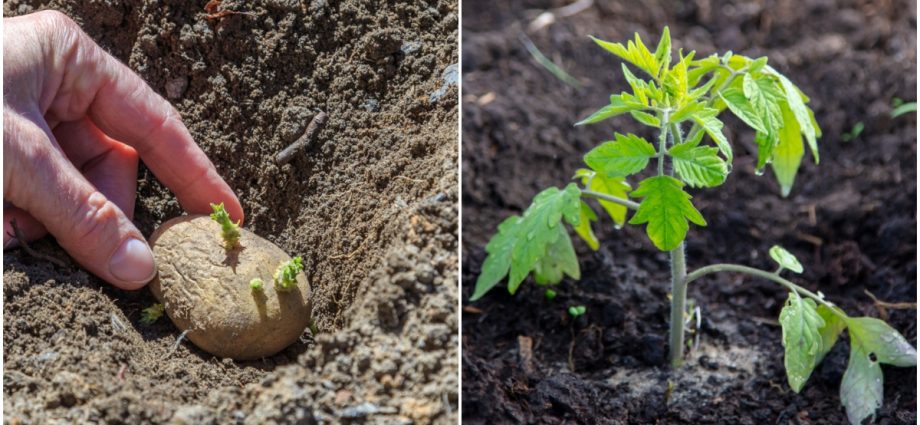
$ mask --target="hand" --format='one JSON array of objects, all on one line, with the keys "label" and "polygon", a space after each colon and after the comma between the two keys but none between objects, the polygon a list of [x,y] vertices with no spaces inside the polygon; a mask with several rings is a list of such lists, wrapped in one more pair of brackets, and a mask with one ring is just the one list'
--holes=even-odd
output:
[{"label": "hand", "polygon": [[191,213],[210,213],[209,204],[223,202],[233,220],[243,220],[243,210],[236,196],[195,143],[174,108],[139,77],[93,42],[72,20],[58,12],[47,11],[4,20],[3,72],[4,86],[3,132],[4,214],[4,249],[16,244],[10,220],[15,220],[26,240],[37,239],[49,231],[78,263],[100,278],[123,289],[139,289],[156,275],[155,260],[144,238],[131,222],[135,200],[138,156],[177,197],[181,205]]}]

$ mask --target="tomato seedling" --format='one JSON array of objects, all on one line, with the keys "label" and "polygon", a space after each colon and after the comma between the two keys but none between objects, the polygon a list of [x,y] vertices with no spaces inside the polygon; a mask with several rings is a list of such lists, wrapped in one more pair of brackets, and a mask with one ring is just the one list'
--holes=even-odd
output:
[{"label": "tomato seedling", "polygon": [[[593,251],[600,246],[591,226],[599,217],[588,200],[595,199],[618,228],[625,224],[646,225],[646,233],[655,247],[670,254],[671,278],[671,306],[668,355],[672,367],[679,367],[683,360],[687,284],[708,274],[718,272],[737,272],[779,283],[789,291],[787,301],[780,314],[785,369],[790,387],[799,393],[815,367],[831,349],[844,328],[850,333],[850,362],[841,382],[840,397],[851,423],[857,424],[874,413],[882,401],[882,363],[905,367],[916,365],[916,349],[901,335],[883,321],[868,317],[851,317],[823,297],[780,276],[783,271],[802,273],[802,264],[787,250],[775,245],[768,254],[779,264],[774,272],[733,264],[713,264],[687,273],[683,243],[691,223],[705,227],[707,222],[691,201],[687,188],[710,188],[722,185],[730,173],[733,156],[732,147],[722,130],[721,112],[728,110],[755,131],[757,151],[756,171],[759,176],[769,165],[785,198],[790,192],[807,146],[816,164],[819,158],[817,141],[822,133],[808,104],[809,98],[783,75],[767,64],[767,57],[753,58],[728,53],[695,59],[695,52],[679,53],[672,65],[670,32],[666,27],[654,53],[648,49],[638,35],[625,45],[592,38],[598,45],[648,75],[642,80],[624,63],[621,70],[632,91],[610,96],[610,103],[575,125],[593,124],[624,114],[658,131],[657,140],[650,141],[638,135],[614,133],[614,140],[602,143],[583,156],[587,168],[575,171],[574,182],[562,188],[551,187],[539,193],[522,215],[506,218],[486,246],[486,257],[471,300],[480,298],[508,276],[508,291],[513,294],[530,274],[538,285],[558,284],[565,275],[578,280],[581,272],[570,237],[562,222],[568,223]],[[643,172],[652,161],[656,167],[633,189],[627,178]],[[628,210],[636,211],[627,222]]]}]

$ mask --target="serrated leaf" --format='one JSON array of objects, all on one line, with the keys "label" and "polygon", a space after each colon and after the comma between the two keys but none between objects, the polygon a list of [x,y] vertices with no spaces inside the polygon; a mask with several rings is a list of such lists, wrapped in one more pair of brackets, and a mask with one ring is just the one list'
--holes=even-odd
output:
[{"label": "serrated leaf", "polygon": [[868,351],[865,346],[861,345],[851,331],[850,336],[851,344],[848,366],[842,378],[840,389],[840,399],[845,409],[850,423],[856,425],[861,424],[863,420],[871,416],[874,418],[875,411],[882,405],[883,397],[883,375],[879,364],[871,359]]},{"label": "serrated leaf", "polygon": [[625,102],[622,98],[622,96],[611,96],[611,103],[595,112],[586,118],[574,124],[577,126],[596,123],[634,110],[642,110],[645,106],[636,102]]},{"label": "serrated leaf", "polygon": [[[816,365],[820,363],[824,357],[834,346],[840,334],[846,327],[846,323],[841,317],[836,314],[828,307],[820,304],[817,308],[818,315],[824,320],[825,324],[819,331],[822,341],[822,346],[816,358]],[[838,313],[844,313],[840,309],[835,307]]]},{"label": "serrated leaf", "polygon": [[704,104],[699,102],[689,102],[674,113],[674,114],[670,116],[669,121],[672,123],[679,123],[684,121],[688,119],[692,119],[694,115],[702,111],[706,108]]},{"label": "serrated leaf", "polygon": [[779,316],[779,321],[782,327],[783,343],[785,349],[784,363],[790,387],[797,393],[801,390],[817,363],[817,356],[822,350],[822,340],[819,330],[826,324],[816,310],[816,303],[811,299],[804,299],[794,292],[790,292],[786,303]]},{"label": "serrated leaf", "polygon": [[784,102],[781,107],[784,125],[778,133],[778,142],[774,149],[771,164],[777,179],[781,187],[781,192],[784,197],[788,196],[794,183],[797,172],[804,154],[804,146],[801,133],[797,123],[791,111]]},{"label": "serrated leaf", "polygon": [[596,222],[598,219],[596,214],[588,204],[581,200],[580,217],[579,224],[573,227],[576,232],[589,246],[592,250],[597,251],[599,248],[599,242],[593,231],[591,224],[592,222]]},{"label": "serrated leaf", "polygon": [[847,323],[850,334],[855,337],[868,353],[873,353],[878,362],[901,367],[911,367],[917,365],[917,353],[915,347],[908,342],[901,334],[882,320],[870,317],[848,318]]},{"label": "serrated leaf", "polygon": [[[578,169],[575,176],[582,179],[582,184],[589,190],[605,194],[624,199],[628,199],[628,192],[633,188],[621,177],[610,177],[585,169]],[[624,224],[627,211],[627,207],[616,203],[600,199],[598,201],[614,222],[618,228]]]},{"label": "serrated leaf", "polygon": [[772,259],[785,269],[787,269],[796,273],[803,273],[803,268],[801,264],[794,255],[779,245],[775,245],[770,248],[769,253]]},{"label": "serrated leaf", "polygon": [[480,298],[500,282],[509,272],[512,259],[512,251],[518,239],[517,226],[522,217],[515,215],[504,220],[498,227],[498,231],[490,240],[486,247],[487,256],[477,280],[473,295],[471,296],[470,301],[474,301]]},{"label": "serrated leaf", "polygon": [[628,83],[633,90],[634,93],[640,102],[647,105],[648,101],[646,92],[648,85],[646,82],[636,77],[628,68],[625,63],[621,64],[622,71]]},{"label": "serrated leaf", "polygon": [[585,163],[594,170],[607,177],[624,177],[640,171],[646,167],[650,159],[656,155],[654,146],[642,138],[632,134],[624,135],[617,133],[614,141],[608,141],[598,146],[587,153],[584,158]]},{"label": "serrated leaf", "polygon": [[650,75],[657,78],[658,65],[654,57],[642,43],[637,33],[634,41],[629,41],[626,46],[620,43],[614,43],[601,40],[592,36],[590,38],[602,48],[641,69]]},{"label": "serrated leaf", "polygon": [[556,242],[560,227],[564,229],[561,223],[562,219],[576,227],[580,222],[580,191],[575,184],[569,184],[565,189],[549,188],[538,194],[522,216],[512,216],[502,222],[498,227],[498,232],[491,239],[486,248],[488,255],[484,262],[471,300],[479,299],[505,277],[509,274],[508,291],[514,294],[523,280],[546,254],[550,244]]},{"label": "serrated leaf", "polygon": [[662,251],[668,251],[677,247],[684,239],[689,228],[689,221],[701,226],[705,226],[706,222],[696,208],[690,203],[691,196],[682,190],[683,183],[669,176],[657,176],[644,179],[636,190],[632,192],[632,196],[644,198],[640,204],[639,209],[628,223],[635,224],[643,224],[648,223],[646,231],[653,244]]},{"label": "serrated leaf", "polygon": [[698,124],[715,143],[725,158],[727,163],[732,163],[733,155],[731,146],[722,131],[723,123],[717,118],[718,110],[710,108],[706,108],[693,116],[693,120]]},{"label": "serrated leaf", "polygon": [[[695,100],[699,98],[708,93],[710,89],[714,86],[718,78],[716,77],[711,78],[704,84],[691,90],[688,97],[691,100]],[[692,86],[694,83],[691,79],[687,82]]]},{"label": "serrated leaf", "polygon": [[751,104],[745,96],[744,93],[733,87],[729,87],[721,91],[719,94],[721,98],[726,104],[732,113],[756,131],[764,132],[768,131],[760,115],[756,112]]},{"label": "serrated leaf", "polygon": [[750,73],[758,72],[768,63],[768,58],[764,56],[753,60],[749,64],[747,72]]},{"label": "serrated leaf", "polygon": [[661,124],[659,119],[653,115],[638,110],[634,110],[629,112],[631,113],[632,117],[641,123],[651,127],[658,128]]},{"label": "serrated leaf", "polygon": [[655,61],[659,64],[659,75],[662,70],[666,70],[670,66],[671,56],[671,41],[669,27],[665,26],[663,30],[663,33],[654,54]]},{"label": "serrated leaf", "polygon": [[792,112],[802,133],[805,137],[811,150],[816,164],[819,163],[819,159],[817,143],[817,131],[812,124],[812,120],[804,101],[803,96],[796,86],[787,78],[783,75],[768,67],[765,68],[773,71],[779,80],[785,94],[785,97],[788,107]]},{"label": "serrated leaf", "polygon": [[758,155],[756,167],[755,169],[758,175],[762,173],[766,164],[772,161],[774,152],[778,142],[778,136],[774,133],[766,133],[758,132],[755,136],[755,143],[758,149]]},{"label": "serrated leaf", "polygon": [[548,245],[546,252],[536,263],[533,270],[534,281],[539,285],[550,285],[560,283],[565,274],[574,279],[580,279],[580,270],[575,251],[568,233],[562,225],[554,227],[556,234],[555,240]]},{"label": "serrated leaf", "polygon": [[674,146],[667,152],[673,159],[674,169],[682,181],[693,187],[712,187],[720,185],[725,181],[728,173],[727,165],[717,154],[717,147],[697,146],[687,143],[683,143]]},{"label": "serrated leaf", "polygon": [[695,52],[692,52],[686,56],[681,55],[681,59],[668,71],[663,84],[672,100],[672,104],[681,106],[685,104],[689,89],[688,74],[688,67],[692,60]]},{"label": "serrated leaf", "polygon": [[774,131],[780,127],[782,123],[782,117],[779,105],[782,98],[782,94],[771,77],[760,74],[756,76],[748,72],[743,78],[742,88],[744,95],[750,102],[754,110],[761,118],[766,128],[763,130],[766,132]]}]

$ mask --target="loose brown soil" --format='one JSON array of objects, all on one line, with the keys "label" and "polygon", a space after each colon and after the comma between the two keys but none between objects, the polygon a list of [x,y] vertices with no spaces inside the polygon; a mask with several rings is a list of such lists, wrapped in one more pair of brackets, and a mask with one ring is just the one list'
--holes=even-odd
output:
[{"label": "loose brown soil", "polygon": [[[549,57],[585,84],[581,90],[567,86],[533,61],[518,36],[541,11],[570,3],[561,1],[465,2],[463,21],[463,300],[469,299],[485,255],[484,246],[502,218],[522,211],[541,188],[565,185],[580,165],[582,154],[610,136],[611,131],[648,132],[625,117],[600,125],[575,128],[571,125],[606,103],[608,94],[627,89],[618,60],[592,44],[586,35],[623,41],[637,31],[649,42],[656,42],[663,26],[669,24],[675,47],[698,51],[698,56],[730,50],[751,56],[769,55],[771,64],[796,82],[810,97],[823,131],[820,166],[807,159],[789,199],[782,199],[772,174],[754,174],[753,134],[733,119],[727,119],[727,133],[736,150],[734,169],[727,183],[718,189],[692,191],[709,227],[692,229],[688,237],[688,261],[691,269],[714,262],[732,262],[767,268],[773,267],[766,253],[772,244],[782,244],[800,257],[807,271],[793,280],[824,293],[852,315],[880,316],[865,290],[886,301],[916,302],[916,118],[913,114],[893,119],[889,116],[894,96],[913,101],[916,91],[916,2],[830,1],[702,2],[602,2],[528,36]],[[468,423],[760,424],[846,424],[837,393],[848,355],[848,342],[839,342],[798,395],[786,384],[777,318],[786,294],[774,284],[730,274],[715,275],[692,284],[689,295],[704,312],[700,342],[681,370],[671,371],[666,365],[668,259],[651,245],[640,226],[616,231],[604,220],[599,252],[577,241],[584,278],[564,281],[554,302],[545,300],[541,290],[528,281],[514,297],[501,287],[474,304],[464,301],[462,346],[463,416]],[[885,405],[878,411],[877,423],[916,423],[916,369],[885,367]],[[888,311],[890,323],[916,345],[916,311]],[[865,130],[855,141],[843,142],[841,136],[858,122],[865,122]],[[567,316],[566,306],[587,305],[587,314],[574,321]]]},{"label": "loose brown soil", "polygon": [[[241,424],[366,422],[371,423],[454,423],[457,409],[457,108],[456,72],[458,11],[455,1],[433,1],[425,5],[355,1],[267,2],[224,1],[219,8],[255,13],[205,20],[204,1],[15,1],[3,3],[5,17],[53,7],[73,17],[94,39],[136,71],[176,106],[195,138],[239,196],[247,212],[246,227],[295,255],[302,255],[313,292],[313,314],[319,335],[307,331],[300,341],[274,357],[250,362],[219,360],[183,341],[177,344],[178,330],[166,319],[148,327],[139,324],[141,309],[156,302],[148,290],[125,292],[110,287],[70,262],[62,269],[18,250],[4,253],[4,410],[6,423],[150,423]],[[183,212],[170,192],[142,166],[134,221],[145,234]],[[330,118],[314,140],[286,166],[275,166],[274,156],[297,139],[318,111],[325,111]],[[66,258],[51,238],[33,244],[43,253]]]}]

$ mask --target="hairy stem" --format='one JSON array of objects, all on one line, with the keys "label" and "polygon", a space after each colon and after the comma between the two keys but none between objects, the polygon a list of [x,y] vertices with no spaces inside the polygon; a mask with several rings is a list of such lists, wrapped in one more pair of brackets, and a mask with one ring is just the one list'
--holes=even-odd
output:
[{"label": "hairy stem", "polygon": [[776,273],[758,269],[748,266],[733,264],[714,264],[695,270],[684,278],[684,286],[705,275],[720,272],[738,272],[765,279],[781,284],[789,290],[808,297],[830,308],[833,313],[843,318],[848,317],[839,311],[833,304],[828,302],[818,295],[794,283],[783,278]]},{"label": "hairy stem", "polygon": [[624,206],[630,209],[636,210],[639,208],[639,204],[630,200],[602,193],[592,191],[588,190],[582,190],[581,192],[583,196],[599,199],[619,204]]},{"label": "hairy stem", "polygon": [[664,175],[664,170],[665,156],[667,149],[668,132],[667,130],[669,125],[670,115],[670,109],[666,109],[662,111],[661,130],[659,137],[658,165],[658,176]]},{"label": "hairy stem", "polygon": [[687,282],[686,277],[685,246],[683,241],[678,246],[678,247],[670,251],[671,271],[671,302],[669,340],[669,357],[670,363],[673,368],[679,367],[682,363],[684,351],[684,315],[685,311]]}]

